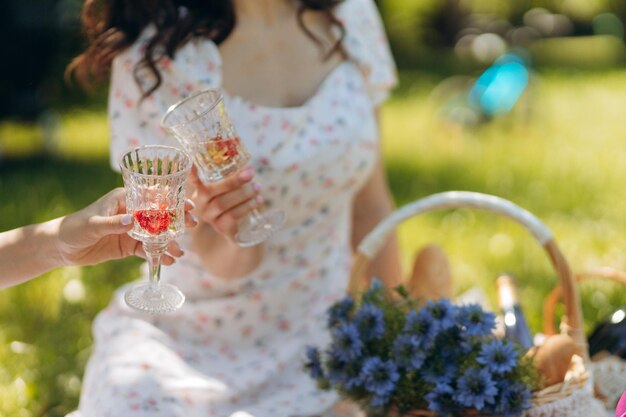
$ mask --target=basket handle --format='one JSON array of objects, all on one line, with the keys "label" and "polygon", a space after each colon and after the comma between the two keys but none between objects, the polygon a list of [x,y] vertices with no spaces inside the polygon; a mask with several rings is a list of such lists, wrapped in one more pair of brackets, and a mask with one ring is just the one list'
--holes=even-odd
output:
[{"label": "basket handle", "polygon": [[451,208],[471,208],[482,209],[514,220],[529,230],[546,251],[559,278],[563,293],[567,319],[568,323],[567,332],[577,343],[584,357],[588,356],[587,344],[582,329],[582,315],[577,288],[569,265],[549,230],[544,223],[528,211],[507,200],[491,195],[473,192],[451,191],[431,195],[408,204],[395,211],[376,226],[362,241],[358,247],[356,257],[351,272],[348,288],[348,292],[354,295],[361,292],[364,279],[365,272],[370,261],[383,245],[389,233],[405,220],[423,213],[436,210]]},{"label": "basket handle", "polygon": [[[544,334],[551,335],[556,333],[554,322],[554,316],[556,305],[560,298],[562,290],[560,285],[556,285],[545,299],[543,307],[543,322]],[[609,267],[599,267],[601,268],[596,268],[576,274],[575,279],[578,282],[596,279],[606,279],[626,285],[626,274],[622,271]]]}]

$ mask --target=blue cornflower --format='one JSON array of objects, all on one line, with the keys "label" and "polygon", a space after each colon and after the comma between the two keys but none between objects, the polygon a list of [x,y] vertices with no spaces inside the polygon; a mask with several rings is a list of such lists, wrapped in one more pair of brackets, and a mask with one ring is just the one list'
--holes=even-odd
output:
[{"label": "blue cornflower", "polygon": [[461,407],[455,402],[453,393],[454,391],[450,385],[445,383],[437,384],[425,397],[428,402],[428,409],[440,415],[448,415],[456,411],[460,411]]},{"label": "blue cornflower", "polygon": [[393,343],[392,354],[397,364],[401,367],[403,367],[408,370],[418,370],[422,365],[426,357],[426,352],[421,349],[418,337],[414,335],[406,334],[400,334]]},{"label": "blue cornflower", "polygon": [[342,323],[332,329],[332,336],[331,355],[336,357],[341,360],[348,362],[355,360],[361,356],[363,348],[363,343],[360,338],[358,330],[354,324],[350,323]]},{"label": "blue cornflower", "polygon": [[350,372],[346,373],[346,376],[344,384],[343,384],[346,389],[354,389],[359,388],[363,386],[363,380],[362,376],[360,372],[356,371],[356,374],[353,370],[353,372]]},{"label": "blue cornflower", "polygon": [[444,298],[436,301],[429,301],[426,306],[435,322],[437,326],[440,330],[445,330],[456,325],[456,308],[449,300]]},{"label": "blue cornflower", "polygon": [[340,323],[344,322],[348,320],[349,314],[353,308],[355,303],[351,296],[346,296],[341,300],[330,307],[328,311],[328,327],[332,327]]},{"label": "blue cornflower", "polygon": [[320,353],[316,347],[310,346],[306,346],[306,357],[305,368],[309,371],[309,375],[314,379],[324,378],[324,372],[321,363],[320,357]]},{"label": "blue cornflower", "polygon": [[503,340],[496,339],[483,344],[480,352],[477,358],[477,362],[485,366],[492,373],[500,374],[508,372],[515,368],[517,361],[517,352],[513,345]]},{"label": "blue cornflower", "polygon": [[365,303],[353,317],[353,321],[357,327],[363,339],[367,341],[381,338],[385,332],[385,324],[383,311],[379,308],[369,303]]},{"label": "blue cornflower", "polygon": [[431,347],[438,333],[439,329],[430,313],[427,309],[422,308],[418,311],[413,310],[407,314],[406,321],[403,330],[403,332],[417,337],[422,348],[426,350]]},{"label": "blue cornflower", "polygon": [[464,327],[466,334],[470,336],[482,336],[491,334],[491,330],[495,328],[495,314],[483,310],[479,304],[467,304],[459,307],[457,311],[457,323]]},{"label": "blue cornflower", "polygon": [[362,377],[364,387],[370,392],[379,397],[386,397],[391,395],[395,388],[396,384],[400,377],[396,366],[392,360],[384,361],[378,357],[370,357],[364,361],[361,372],[361,379]]},{"label": "blue cornflower", "polygon": [[328,358],[326,362],[327,374],[327,379],[331,385],[345,384],[350,378],[348,374],[348,363],[344,360],[339,358],[333,350],[327,351]]},{"label": "blue cornflower", "polygon": [[[440,385],[451,384],[456,378],[458,370],[458,358],[450,358],[450,360],[443,359],[440,355],[436,360],[432,357],[426,360],[420,371],[424,380],[429,383],[437,386]],[[434,354],[438,356],[438,353]]]},{"label": "blue cornflower", "polygon": [[495,381],[491,377],[489,371],[485,368],[469,368],[459,379],[457,383],[457,399],[460,404],[468,408],[474,408],[480,411],[484,408],[486,404],[493,404],[498,391]]},{"label": "blue cornflower", "polygon": [[515,383],[501,388],[501,391],[498,396],[498,400],[493,408],[494,414],[501,415],[505,417],[513,417],[521,415],[524,410],[531,407],[530,399],[532,394],[529,387],[521,383]]},{"label": "blue cornflower", "polygon": [[469,336],[466,334],[464,329],[459,326],[455,326],[448,329],[443,336],[437,342],[439,346],[445,346],[445,350],[441,353],[445,356],[453,358],[456,360],[471,353],[476,347],[480,345],[480,340],[476,337]]},{"label": "blue cornflower", "polygon": [[329,350],[328,355],[328,360],[326,361],[327,375],[328,373],[327,380],[332,385],[340,385],[347,389],[357,388],[362,386],[362,380],[360,376],[361,366],[361,362],[359,361],[347,362],[337,357],[335,353]]},{"label": "blue cornflower", "polygon": [[364,292],[362,299],[364,301],[376,301],[381,299],[384,290],[384,286],[381,280],[377,278],[373,278],[371,282],[368,290]]}]

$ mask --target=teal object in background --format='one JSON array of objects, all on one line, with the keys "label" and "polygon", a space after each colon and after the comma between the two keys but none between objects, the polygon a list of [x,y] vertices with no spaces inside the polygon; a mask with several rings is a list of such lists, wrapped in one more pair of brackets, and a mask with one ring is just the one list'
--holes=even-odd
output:
[{"label": "teal object in background", "polygon": [[490,116],[494,116],[510,112],[528,85],[529,77],[529,71],[523,59],[519,55],[510,53],[503,55],[497,59],[493,65],[480,75],[470,90],[469,95],[469,100],[472,105],[479,108],[483,114]]}]

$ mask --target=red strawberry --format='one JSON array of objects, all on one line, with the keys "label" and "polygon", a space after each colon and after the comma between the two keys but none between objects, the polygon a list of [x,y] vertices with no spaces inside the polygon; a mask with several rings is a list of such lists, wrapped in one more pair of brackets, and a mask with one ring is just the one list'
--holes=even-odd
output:
[{"label": "red strawberry", "polygon": [[152,234],[157,235],[167,230],[171,221],[171,214],[166,210],[139,210],[135,212],[134,216],[141,228]]},{"label": "red strawberry", "polygon": [[225,151],[225,156],[229,159],[234,157],[238,155],[239,138],[234,138],[231,140],[229,140],[222,142],[222,146]]},{"label": "red strawberry", "polygon": [[230,162],[231,159],[237,156],[239,152],[238,150],[240,141],[238,137],[230,139],[222,139],[221,136],[216,136],[209,144],[207,148],[209,155],[215,164],[222,164]]}]

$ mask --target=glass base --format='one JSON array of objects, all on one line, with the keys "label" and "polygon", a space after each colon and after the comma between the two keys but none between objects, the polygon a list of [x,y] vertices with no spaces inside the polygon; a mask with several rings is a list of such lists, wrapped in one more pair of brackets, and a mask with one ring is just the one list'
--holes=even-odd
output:
[{"label": "glass base", "polygon": [[182,306],[185,300],[184,294],[176,287],[172,285],[160,283],[156,289],[151,286],[150,283],[143,283],[134,286],[125,293],[124,298],[127,305],[139,311],[154,313],[164,313],[176,311]]},{"label": "glass base", "polygon": [[285,213],[281,210],[270,210],[263,212],[259,218],[259,222],[255,221],[251,221],[245,225],[241,226],[235,238],[239,246],[244,247],[250,247],[261,243],[266,240],[281,228],[285,220]]}]

